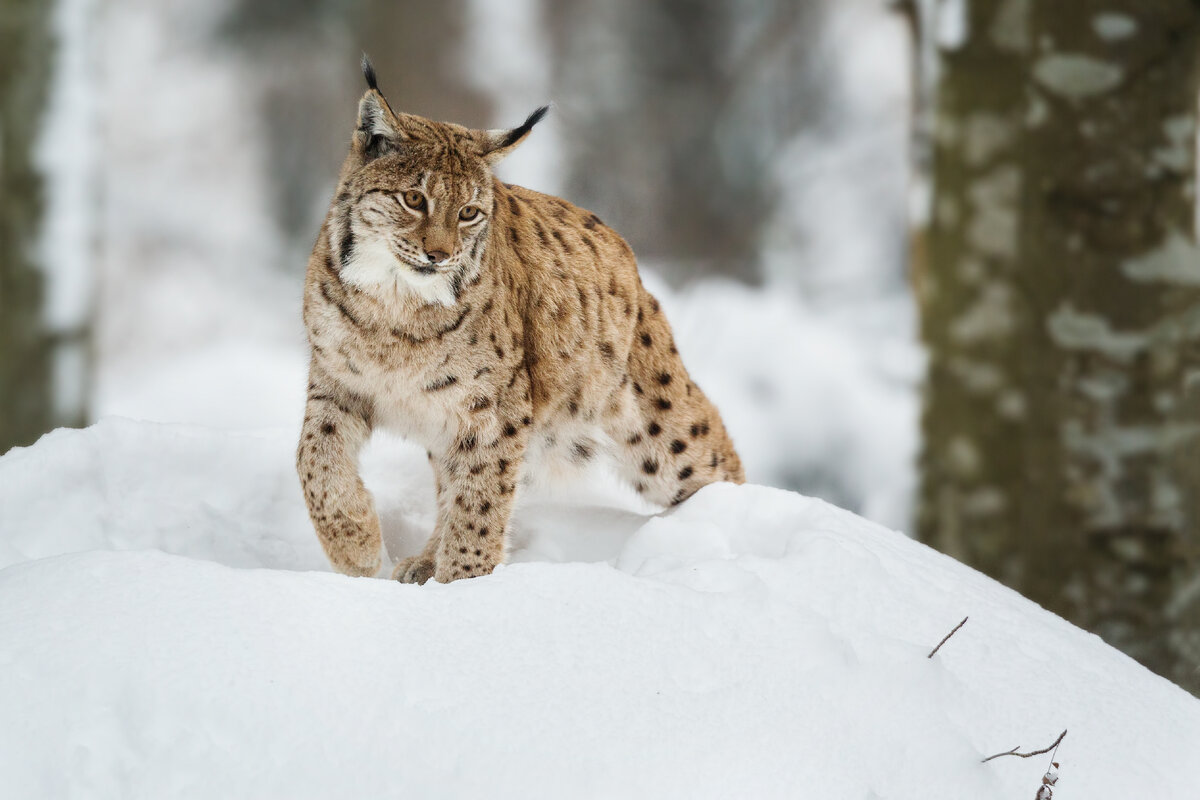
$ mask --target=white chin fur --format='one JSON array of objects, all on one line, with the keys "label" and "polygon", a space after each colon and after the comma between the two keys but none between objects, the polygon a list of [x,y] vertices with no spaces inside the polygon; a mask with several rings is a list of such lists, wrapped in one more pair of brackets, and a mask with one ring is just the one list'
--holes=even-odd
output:
[{"label": "white chin fur", "polygon": [[412,294],[427,304],[437,303],[446,306],[453,306],[456,301],[449,276],[441,273],[420,274],[396,258],[387,244],[375,238],[360,237],[356,240],[351,257],[341,270],[340,274],[343,281],[366,291],[397,290]]}]

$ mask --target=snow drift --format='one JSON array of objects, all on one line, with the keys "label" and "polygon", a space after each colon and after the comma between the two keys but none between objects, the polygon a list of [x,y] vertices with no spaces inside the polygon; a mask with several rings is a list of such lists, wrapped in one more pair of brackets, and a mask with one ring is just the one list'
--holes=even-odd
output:
[{"label": "snow drift", "polygon": [[[1055,798],[1194,798],[1200,785],[1200,702],[1101,642],[970,569],[905,538],[817,500],[758,486],[712,485],[674,510],[654,515],[597,477],[570,497],[527,494],[517,514],[513,562],[487,578],[423,587],[330,574],[308,524],[291,466],[293,438],[289,432],[235,433],[110,420],[82,431],[58,431],[0,460],[0,785],[11,797],[645,797],[1032,798],[1049,758],[979,760],[1012,747],[1041,748],[1067,728]],[[432,483],[421,452],[385,439],[366,454],[366,480],[375,492],[393,558],[415,551],[433,521]],[[971,620],[929,660],[928,651],[966,614]]]}]

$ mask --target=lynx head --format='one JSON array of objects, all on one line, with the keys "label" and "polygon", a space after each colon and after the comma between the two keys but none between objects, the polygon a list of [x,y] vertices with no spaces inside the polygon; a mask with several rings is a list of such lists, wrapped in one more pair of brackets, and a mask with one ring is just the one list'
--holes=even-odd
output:
[{"label": "lynx head", "polygon": [[379,90],[373,68],[364,55],[362,65],[368,88],[359,103],[357,125],[343,172],[343,187],[335,207],[339,220],[330,226],[330,247],[339,259],[342,279],[363,288],[409,289],[428,303],[454,304],[463,281],[477,275],[494,205],[492,167],[515,149],[548,110],[540,107],[515,129],[475,130],[454,124],[435,122],[416,115],[394,112]]}]

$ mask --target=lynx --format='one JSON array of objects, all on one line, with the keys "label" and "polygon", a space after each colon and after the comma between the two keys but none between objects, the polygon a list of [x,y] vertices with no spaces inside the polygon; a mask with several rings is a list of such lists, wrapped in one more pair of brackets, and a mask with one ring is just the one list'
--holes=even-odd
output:
[{"label": "lynx", "polygon": [[524,141],[547,110],[542,106],[515,129],[478,130],[393,111],[378,87],[374,69],[363,59],[367,90],[359,102],[357,124],[329,211],[308,263],[302,311],[311,348],[310,381],[296,463],[308,509],[326,554],[337,571],[357,576],[378,574],[384,551],[373,500],[358,474],[358,452],[376,427],[393,430],[425,446],[436,478],[437,522],[422,553],[401,560],[391,575],[402,582],[447,581],[488,574],[505,558],[506,532],[518,485],[553,462],[583,463],[606,452],[641,495],[662,506],[680,503],[707,483],[744,480],[742,465],[715,407],[688,376],[660,305],[642,286],[630,246],[595,215],[560,199],[496,180],[491,168]]}]

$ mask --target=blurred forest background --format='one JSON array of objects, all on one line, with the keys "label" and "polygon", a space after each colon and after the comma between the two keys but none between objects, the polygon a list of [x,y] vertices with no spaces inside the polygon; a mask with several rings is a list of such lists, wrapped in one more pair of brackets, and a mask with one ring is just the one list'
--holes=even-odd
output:
[{"label": "blurred forest background", "polygon": [[920,537],[1082,625],[1194,692],[1200,691],[1200,270],[1195,202],[1198,4],[1192,0],[1079,0],[1068,4],[1010,0],[166,0],[0,0],[0,178],[0,451],[32,443],[44,431],[113,414],[155,421],[229,427],[299,427],[307,356],[299,315],[301,275],[353,127],[361,50],[369,53],[395,108],[479,127],[511,126],[548,100],[553,114],[501,169],[501,177],[590,207],[632,242],[650,287],[662,296],[688,366],[724,412],[752,480],[813,494]]}]

